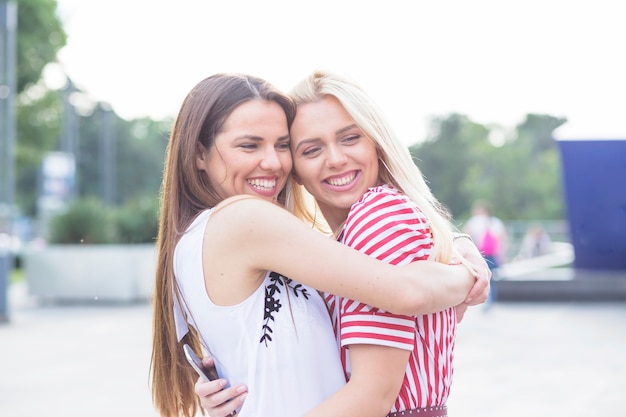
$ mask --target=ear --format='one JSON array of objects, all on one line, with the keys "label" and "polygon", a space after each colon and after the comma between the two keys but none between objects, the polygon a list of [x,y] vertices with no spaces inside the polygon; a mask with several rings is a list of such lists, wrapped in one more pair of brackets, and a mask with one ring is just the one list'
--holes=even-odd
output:
[{"label": "ear", "polygon": [[202,170],[200,171],[205,170],[206,152],[206,148],[204,148],[199,142],[196,146],[196,165],[197,169]]}]

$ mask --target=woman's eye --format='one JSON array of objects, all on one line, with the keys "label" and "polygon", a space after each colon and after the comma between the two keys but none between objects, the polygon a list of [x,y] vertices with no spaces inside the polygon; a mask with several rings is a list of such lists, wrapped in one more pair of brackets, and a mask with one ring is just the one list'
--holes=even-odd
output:
[{"label": "woman's eye", "polygon": [[312,147],[304,150],[302,153],[303,156],[313,156],[319,153],[321,149],[320,147]]},{"label": "woman's eye", "polygon": [[342,139],[342,142],[345,143],[352,143],[356,141],[361,138],[361,135],[351,135]]},{"label": "woman's eye", "polygon": [[240,147],[244,149],[252,150],[257,148],[257,145],[254,143],[248,143],[244,144],[241,144]]},{"label": "woman's eye", "polygon": [[290,144],[287,142],[282,142],[276,145],[277,149],[281,150],[290,150]]}]

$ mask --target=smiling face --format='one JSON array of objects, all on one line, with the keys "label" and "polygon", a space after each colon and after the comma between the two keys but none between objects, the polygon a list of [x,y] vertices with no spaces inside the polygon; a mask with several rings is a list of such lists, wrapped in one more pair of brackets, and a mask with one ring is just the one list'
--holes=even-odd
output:
[{"label": "smiling face", "polygon": [[327,96],[317,102],[299,105],[291,130],[291,144],[294,166],[294,176],[315,198],[329,224],[335,230],[346,219],[351,206],[371,187],[378,185],[379,168],[377,151],[373,141],[360,129],[337,99],[331,96]]},{"label": "smiling face", "polygon": [[222,129],[215,137],[214,145],[199,152],[196,160],[197,168],[206,172],[212,185],[222,198],[243,194],[254,195],[274,202],[285,185],[292,167],[292,160],[289,148],[289,135],[285,113],[276,102],[257,100],[251,100],[237,107],[226,120]]}]

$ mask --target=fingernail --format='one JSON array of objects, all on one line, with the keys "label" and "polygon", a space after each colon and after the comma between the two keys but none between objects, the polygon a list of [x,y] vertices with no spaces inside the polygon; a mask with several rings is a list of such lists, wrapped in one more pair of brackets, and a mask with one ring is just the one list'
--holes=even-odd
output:
[{"label": "fingernail", "polygon": [[239,394],[240,393],[246,392],[247,390],[246,386],[245,385],[241,385],[236,388],[236,392]]}]

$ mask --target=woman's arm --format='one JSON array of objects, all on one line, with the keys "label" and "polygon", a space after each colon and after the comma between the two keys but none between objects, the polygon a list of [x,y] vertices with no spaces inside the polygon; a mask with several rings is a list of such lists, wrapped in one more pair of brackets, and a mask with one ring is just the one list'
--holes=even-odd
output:
[{"label": "woman's arm", "polygon": [[283,208],[259,199],[247,198],[229,203],[213,214],[207,234],[220,239],[220,257],[230,258],[251,271],[251,276],[256,271],[273,270],[319,290],[357,300],[397,314],[418,315],[435,312],[464,302],[471,290],[478,295],[488,284],[480,280],[476,280],[464,266],[425,261],[403,266],[391,266],[349,248],[313,230]]},{"label": "woman's arm", "polygon": [[384,417],[391,409],[399,393],[405,373],[410,351],[378,345],[357,344],[350,346],[351,377],[347,384],[305,416],[308,417]]},{"label": "woman's arm", "polygon": [[[410,355],[421,342],[416,333],[417,322],[413,316],[392,315],[369,306],[356,305],[350,300],[343,299],[339,305],[341,345],[349,346],[349,355],[351,375],[347,384],[309,413],[306,417],[331,416],[383,417],[391,410],[399,394],[405,377]],[[401,262],[420,262],[426,259],[432,246],[432,234],[425,216],[415,204],[403,196],[384,189],[379,189],[365,194],[351,209],[343,229],[342,242],[347,245],[355,245],[361,252],[390,264]],[[432,331],[441,331],[440,342],[445,344],[454,328],[442,325]],[[439,350],[450,353],[452,348],[438,344],[437,350],[430,359],[436,363],[443,359]],[[393,250],[381,250],[373,243],[392,239],[394,243]],[[379,212],[384,206],[385,216],[367,216],[362,213]],[[451,312],[438,312],[434,322],[443,321],[445,316]],[[410,219],[402,214],[410,210],[415,214]],[[439,375],[434,376],[444,382],[445,374]],[[420,388],[414,386],[416,398]]]},{"label": "woman's arm", "polygon": [[[485,260],[473,241],[470,235],[463,233],[455,233],[453,238],[455,248],[459,254],[472,264],[474,269],[478,274],[478,280],[481,280],[489,284],[492,276],[492,273]],[[488,285],[479,296],[473,297],[473,290],[463,303],[455,306],[458,324],[462,321],[465,313],[470,305],[477,305],[485,302],[488,296],[490,286]]]},{"label": "woman's arm", "polygon": [[480,289],[474,287],[463,304],[469,305],[476,305],[485,302],[489,292],[489,285],[492,275],[492,273],[484,258],[469,235],[467,234],[457,233],[459,234],[454,234],[454,245],[459,254],[472,264],[473,268],[478,272],[477,280],[488,285]]},{"label": "woman's arm", "polygon": [[[404,376],[410,351],[377,345],[351,345],[350,350],[350,358],[352,370],[350,381],[338,391],[305,416],[308,417],[355,416],[362,417],[383,417],[389,412],[398,395]],[[227,384],[225,380],[209,381],[200,378],[195,386],[195,392],[200,398],[201,404],[210,417],[227,417],[234,411],[242,406],[247,393],[246,387],[242,385],[221,389]]]}]

